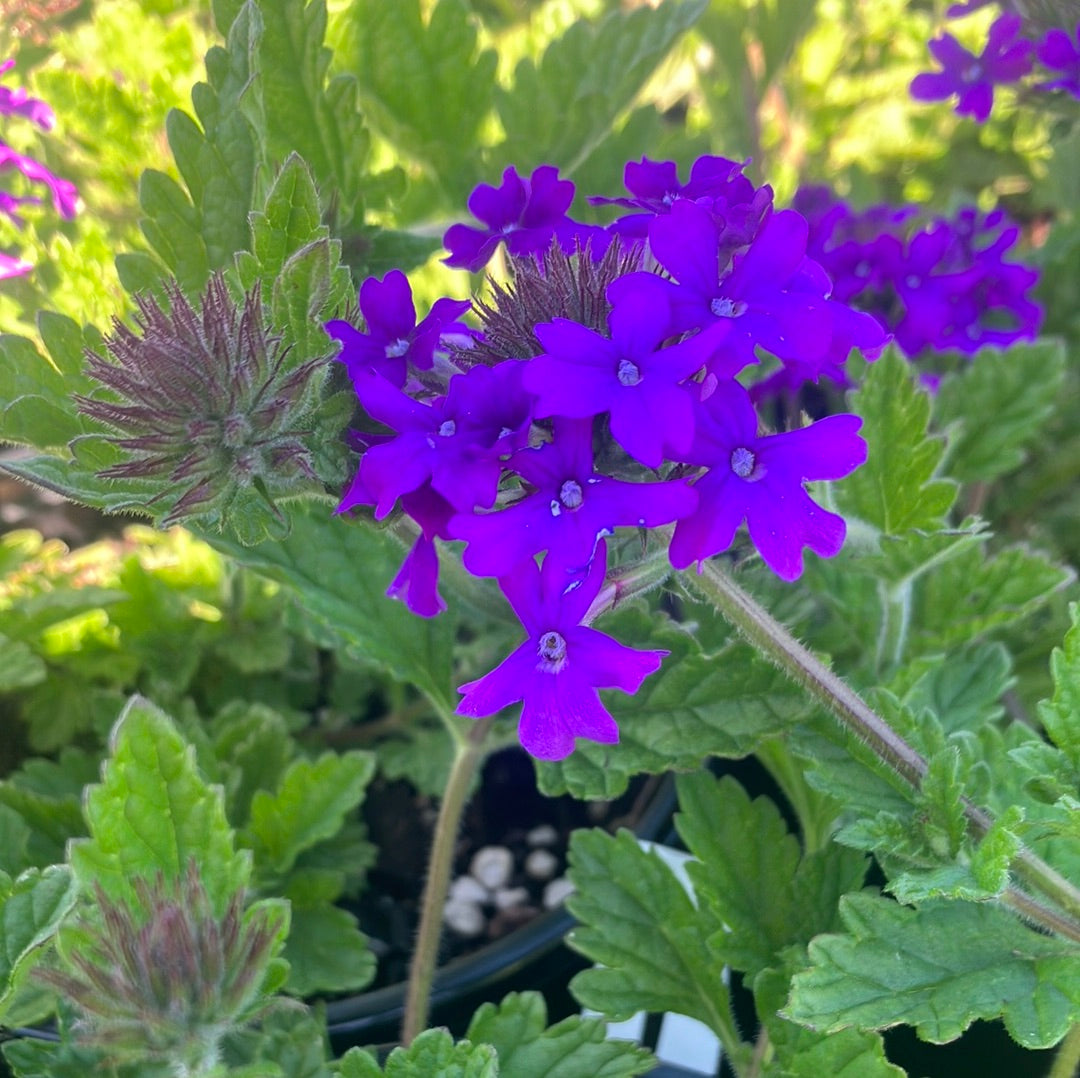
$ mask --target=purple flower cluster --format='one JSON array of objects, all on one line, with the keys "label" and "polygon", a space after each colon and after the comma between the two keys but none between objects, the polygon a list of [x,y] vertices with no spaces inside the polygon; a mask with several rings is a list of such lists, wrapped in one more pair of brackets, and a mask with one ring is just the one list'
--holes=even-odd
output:
[{"label": "purple flower cluster", "polygon": [[[1062,27],[1036,28],[1039,36],[1033,37],[1022,13],[1004,12],[991,24],[984,50],[978,56],[962,46],[951,34],[945,33],[928,43],[929,49],[942,70],[917,74],[910,87],[913,98],[929,102],[957,98],[955,110],[959,115],[970,115],[979,123],[985,122],[991,113],[995,86],[1017,83],[1031,73],[1037,59],[1050,77],[1033,83],[1032,89],[1044,91],[1061,90],[1080,100],[1080,22]],[[987,5],[988,0],[970,0],[950,7],[947,13],[950,18],[962,16]]]},{"label": "purple flower cluster", "polygon": [[673,162],[633,161],[625,170],[628,198],[600,200],[630,211],[606,228],[578,225],[567,216],[574,186],[543,165],[526,181],[509,168],[500,187],[478,187],[468,205],[484,228],[456,224],[445,236],[451,264],[479,270],[501,242],[508,244],[512,285],[494,287],[494,305],[477,304],[482,329],[470,332],[459,320],[469,304],[442,298],[418,324],[408,281],[396,271],[360,287],[363,330],[343,320],[329,323],[363,410],[378,430],[353,434],[363,456],[338,511],[371,505],[378,520],[400,507],[420,534],[388,592],[425,617],[439,613],[437,541],[460,540],[464,567],[476,577],[494,577],[525,629],[527,639],[491,673],[461,687],[460,713],[477,718],[521,700],[520,739],[540,759],[562,759],[580,737],[615,743],[618,729],[596,693],[606,687],[634,693],[665,652],[633,650],[589,627],[616,591],[607,580],[621,534],[640,535],[680,570],[729,549],[742,522],[765,563],[786,581],[802,574],[804,549],[835,556],[845,539],[845,521],[812,501],[805,482],[842,478],[866,459],[857,416],[839,415],[780,434],[765,431],[739,373],[767,359],[793,384],[836,374],[854,346],[876,356],[887,336],[876,320],[835,300],[827,273],[808,252],[808,222],[795,210],[773,211],[771,189],[752,185],[737,162],[705,156],[682,184]]},{"label": "purple flower cluster", "polygon": [[[18,153],[10,146],[0,140],[0,171],[16,171],[32,184],[41,184],[49,190],[55,210],[64,218],[73,218],[77,210],[78,194],[73,184],[56,176],[43,164],[31,157]],[[44,131],[51,131],[55,125],[55,116],[51,108],[44,102],[28,95],[25,89],[0,86],[0,115],[17,116],[28,119]],[[41,203],[37,196],[0,191],[0,212],[18,226],[22,226],[21,206]],[[0,279],[27,274],[34,267],[16,256],[0,253]],[[14,60],[9,59],[0,64],[0,75],[14,67]]]},{"label": "purple flower cluster", "polygon": [[949,218],[921,219],[915,207],[874,206],[857,212],[825,187],[804,187],[797,192],[793,205],[810,221],[810,252],[833,279],[835,297],[875,316],[912,359],[929,350],[957,350],[969,355],[985,345],[1003,345],[1037,336],[1044,312],[1028,295],[1038,279],[1038,271],[1005,258],[1018,240],[1019,231],[1000,210],[987,214],[965,207]]}]

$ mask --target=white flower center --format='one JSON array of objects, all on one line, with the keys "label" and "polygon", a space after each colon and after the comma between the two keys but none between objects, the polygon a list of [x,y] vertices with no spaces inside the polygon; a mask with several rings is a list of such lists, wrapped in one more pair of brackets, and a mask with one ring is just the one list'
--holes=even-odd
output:
[{"label": "white flower center", "polygon": [[624,386],[636,386],[641,380],[641,373],[639,367],[634,363],[627,359],[620,359],[617,369],[617,377],[619,382]]},{"label": "white flower center", "polygon": [[741,478],[746,479],[752,474],[756,464],[756,456],[752,451],[744,447],[737,447],[731,453],[731,467],[734,473]]},{"label": "white flower center", "polygon": [[726,297],[716,297],[711,301],[710,308],[713,314],[717,317],[738,318],[747,310],[747,304],[742,301],[733,300]]},{"label": "white flower center", "polygon": [[583,493],[580,485],[576,480],[570,479],[564,482],[560,488],[559,493],[559,500],[564,508],[573,510],[579,507],[583,501]]},{"label": "white flower center", "polygon": [[445,421],[440,425],[438,433],[442,437],[452,437],[456,432],[456,424],[454,420],[450,419]]},{"label": "white flower center", "polygon": [[403,338],[399,338],[386,345],[385,350],[386,357],[390,359],[399,358],[407,353],[409,346],[409,341]]},{"label": "white flower center", "polygon": [[537,647],[537,653],[545,667],[557,669],[564,663],[567,651],[566,641],[560,633],[552,630],[541,635]]}]

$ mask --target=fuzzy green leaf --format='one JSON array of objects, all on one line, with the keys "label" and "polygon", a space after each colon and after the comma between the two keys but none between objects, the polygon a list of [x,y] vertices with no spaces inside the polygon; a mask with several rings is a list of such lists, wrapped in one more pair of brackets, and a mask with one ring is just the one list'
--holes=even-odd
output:
[{"label": "fuzzy green leaf", "polygon": [[526,58],[516,66],[512,88],[496,90],[496,105],[507,139],[499,148],[500,157],[524,170],[544,162],[557,162],[564,172],[573,172],[607,136],[618,118],[629,110],[642,87],[683,33],[693,26],[707,6],[706,0],[670,0],[658,6],[639,6],[630,12],[614,10],[598,21],[577,20],[547,48],[538,65]]},{"label": "fuzzy green leaf", "polygon": [[658,672],[649,677],[632,697],[616,692],[604,696],[621,729],[618,746],[604,746],[582,740],[565,761],[536,765],[541,790],[550,796],[568,792],[581,798],[613,797],[623,793],[633,773],[696,769],[708,755],[739,757],[749,754],[760,741],[805,719],[814,707],[797,685],[745,644],[730,640],[714,654],[704,655],[691,635],[669,626],[655,623],[644,610],[623,610],[597,626],[633,647],[665,648],[670,651]]},{"label": "fuzzy green leaf", "polygon": [[835,498],[840,511],[872,525],[886,536],[898,535],[910,529],[936,529],[941,526],[957,492],[955,483],[934,477],[943,456],[944,441],[926,434],[931,406],[929,394],[917,384],[912,367],[892,348],[866,369],[863,383],[852,399],[853,410],[864,419],[860,433],[868,443],[868,461],[836,488]]},{"label": "fuzzy green leaf", "polygon": [[1038,710],[1039,718],[1051,740],[1067,755],[1074,768],[1080,771],[1080,604],[1071,603],[1069,609],[1072,626],[1066,634],[1061,648],[1055,648],[1051,655],[1050,665],[1054,681],[1054,694],[1051,700],[1040,702]]},{"label": "fuzzy green leaf", "polygon": [[655,1062],[651,1053],[627,1042],[606,1039],[606,1027],[603,1019],[571,1017],[547,1029],[547,1009],[543,996],[535,992],[509,994],[499,1004],[485,1003],[475,1012],[465,1036],[473,1044],[487,1043],[497,1050],[499,1078],[561,1078],[572,1075],[593,1078],[630,1078],[650,1071]]},{"label": "fuzzy green leaf", "polygon": [[575,975],[570,987],[582,1004],[621,1021],[640,1010],[671,1011],[698,1019],[723,1036],[729,1030],[728,991],[723,979],[724,959],[709,946],[710,939],[723,927],[709,907],[695,907],[679,880],[656,853],[643,851],[631,832],[623,830],[613,837],[598,830],[580,830],[571,837],[569,877],[577,889],[566,904],[581,924],[568,935],[567,944],[600,965]]},{"label": "fuzzy green leaf", "polygon": [[0,692],[6,693],[29,687],[43,681],[47,675],[47,668],[44,660],[23,641],[14,641],[0,632],[0,652],[4,657],[3,665],[0,669]]},{"label": "fuzzy green leaf", "polygon": [[289,976],[285,991],[299,997],[309,997],[319,993],[355,991],[365,988],[375,975],[375,958],[368,946],[366,936],[359,930],[356,918],[345,910],[328,904],[320,904],[307,908],[298,907],[294,902],[284,956],[289,964]]},{"label": "fuzzy green leaf", "polygon": [[396,0],[391,5],[379,0],[357,0],[349,9],[348,43],[343,48],[348,70],[356,72],[364,105],[371,122],[395,147],[424,165],[446,190],[449,202],[462,201],[478,177],[476,148],[482,123],[490,112],[497,57],[493,49],[478,50],[478,30],[465,0],[445,0],[421,6],[419,0]]},{"label": "fuzzy green leaf", "polygon": [[374,773],[374,757],[368,753],[353,751],[340,755],[328,752],[315,761],[297,760],[287,769],[275,793],[257,789],[252,798],[248,825],[242,834],[242,842],[253,850],[260,873],[287,873],[300,853],[331,837],[341,829],[347,815],[362,801],[366,788]]},{"label": "fuzzy green leaf", "polygon": [[939,655],[929,656],[921,662],[908,664],[902,672],[914,675],[903,695],[903,703],[914,712],[928,707],[939,719],[946,733],[964,729],[976,730],[983,725],[1000,717],[1003,711],[1000,698],[1013,684],[1011,673],[1012,661],[1008,651],[999,642],[977,646],[944,656]]},{"label": "fuzzy green leaf", "polygon": [[386,1060],[385,1069],[380,1068],[373,1055],[359,1048],[350,1049],[338,1064],[340,1078],[434,1078],[498,1078],[500,1072],[495,1049],[485,1044],[474,1045],[467,1041],[455,1042],[447,1031],[440,1029],[430,1029],[419,1034],[408,1048],[396,1047]]},{"label": "fuzzy green leaf", "polygon": [[251,869],[250,853],[235,850],[232,831],[226,821],[222,788],[208,786],[197,770],[193,749],[187,745],[169,718],[142,698],[133,697],[119,718],[109,739],[110,753],[103,768],[101,783],[87,790],[84,809],[91,837],[71,843],[68,860],[83,891],[98,883],[108,897],[133,904],[136,898],[130,881],[139,876],[152,880],[160,871],[168,882],[179,879],[192,858],[199,864],[207,894],[219,916],[230,897],[247,884]]},{"label": "fuzzy green leaf", "polygon": [[989,903],[937,902],[915,909],[871,895],[849,895],[840,903],[847,934],[820,936],[809,945],[810,969],[795,976],[785,1016],[824,1033],[845,1029],[883,1029],[898,1023],[913,1025],[921,1038],[940,1044],[953,1039],[977,1019],[1002,1018],[1011,1036],[1027,1048],[1045,1048],[1058,1042],[1080,1015],[1080,949],[1029,929],[1005,909]]},{"label": "fuzzy green leaf", "polygon": [[13,880],[5,873],[0,872],[0,1016],[4,1012],[21,980],[33,963],[33,955],[54,935],[61,920],[74,905],[78,896],[78,889],[70,869],[63,864],[42,869],[30,868]]},{"label": "fuzzy green leaf", "polygon": [[244,548],[215,535],[208,540],[243,563],[288,586],[297,602],[298,612],[320,644],[346,648],[351,654],[422,690],[450,711],[457,705],[450,692],[454,623],[448,612],[432,619],[418,619],[404,605],[388,599],[384,593],[404,555],[404,550],[391,535],[363,521],[334,516],[327,506],[297,505],[291,511],[292,530],[286,540]]},{"label": "fuzzy green leaf", "polygon": [[1065,348],[1060,340],[1042,340],[1030,343],[1018,342],[1005,351],[983,348],[969,366],[944,378],[934,401],[934,416],[939,427],[948,429],[948,473],[963,482],[989,480],[1017,468],[1025,459],[1025,448],[1037,436],[1059,397],[1065,374]]}]

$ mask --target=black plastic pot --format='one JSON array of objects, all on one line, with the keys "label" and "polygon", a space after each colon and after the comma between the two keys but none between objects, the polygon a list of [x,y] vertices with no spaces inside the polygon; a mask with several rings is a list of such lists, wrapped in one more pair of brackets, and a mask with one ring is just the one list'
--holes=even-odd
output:
[{"label": "black plastic pot", "polygon": [[[430,1025],[447,1027],[456,1035],[462,1035],[475,1009],[485,1001],[496,1001],[511,991],[535,990],[544,993],[552,1022],[580,1010],[566,988],[570,978],[590,963],[565,946],[563,939],[576,922],[563,907],[543,913],[522,927],[470,954],[448,963],[437,972],[432,990]],[[406,986],[404,982],[326,1004],[326,1014],[332,1046],[338,1055],[354,1045],[388,1044],[397,1040],[404,1011]],[[635,830],[640,838],[669,842],[673,835],[671,820],[676,807],[674,779],[666,775],[643,810]]]}]

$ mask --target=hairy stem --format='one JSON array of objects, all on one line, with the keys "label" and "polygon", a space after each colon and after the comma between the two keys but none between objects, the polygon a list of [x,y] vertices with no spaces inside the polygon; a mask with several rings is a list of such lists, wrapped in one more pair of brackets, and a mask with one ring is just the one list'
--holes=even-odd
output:
[{"label": "hairy stem", "polygon": [[1080,1070],[1080,1023],[1072,1027],[1059,1047],[1047,1078],[1074,1078]]},{"label": "hairy stem", "polygon": [[[927,761],[862,700],[860,696],[820,661],[735,582],[718,563],[709,560],[694,583],[705,596],[761,652],[799,684],[914,789],[919,789],[928,769]],[[1014,871],[1028,884],[1052,900],[1061,910],[1050,909],[1012,886],[1007,888],[1001,899],[1031,922],[1080,942],[1080,890],[1023,846],[1014,859]],[[963,808],[973,835],[984,835],[993,823],[992,816],[965,800]]]},{"label": "hairy stem", "polygon": [[416,940],[411,962],[401,1036],[403,1044],[407,1046],[427,1027],[430,998],[442,928],[442,915],[449,887],[455,843],[471,783],[484,756],[486,736],[494,720],[493,716],[476,721],[465,739],[457,742],[454,758],[440,807],[432,842]]}]

